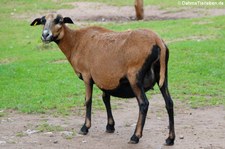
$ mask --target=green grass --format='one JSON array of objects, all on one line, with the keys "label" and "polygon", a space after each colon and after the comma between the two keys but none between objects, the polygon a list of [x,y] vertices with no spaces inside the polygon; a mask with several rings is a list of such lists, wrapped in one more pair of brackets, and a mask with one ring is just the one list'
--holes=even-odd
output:
[{"label": "green grass", "polygon": [[38,125],[37,124],[36,128],[38,131],[39,132],[57,132],[65,130],[62,128],[64,127],[62,127],[59,125],[51,125],[47,123],[43,123]]},{"label": "green grass", "polygon": [[[71,8],[60,1],[55,2],[44,0],[37,1],[35,0],[27,1],[23,0],[17,1],[10,1],[2,0],[0,3],[1,7],[0,14],[0,41],[1,45],[0,50],[0,110],[9,109],[13,109],[27,113],[47,113],[53,111],[67,115],[75,107],[83,107],[84,99],[84,87],[83,82],[78,79],[69,63],[58,63],[55,61],[65,59],[65,57],[55,44],[45,45],[40,41],[41,27],[29,27],[30,22],[25,19],[16,18],[11,12],[20,14],[29,13],[35,13],[50,9],[59,9],[65,6]],[[225,55],[225,29],[224,25],[225,19],[225,15],[218,17],[161,21],[139,22],[98,24],[117,31],[140,28],[150,28],[158,33],[167,42],[169,42],[170,55],[169,72],[169,80],[170,90],[173,98],[177,99],[184,100],[194,107],[213,105],[225,105]],[[94,108],[104,109],[101,99],[101,91],[95,87],[94,92]],[[147,94],[151,95],[159,92],[158,89]],[[169,1],[164,5],[176,5]],[[112,2],[124,6],[117,1]]]},{"label": "green grass", "polygon": [[[30,134],[26,131],[31,130],[35,131],[32,133],[37,133],[50,132],[52,133],[61,132],[65,131],[65,127],[64,129],[63,127],[59,125],[49,124],[47,122],[43,122],[34,126],[31,124],[27,124],[29,125],[25,127],[28,128],[26,127],[30,128],[25,131],[20,131],[16,133],[16,136],[19,137],[23,137],[28,135]],[[73,134],[69,135],[61,135],[66,139],[71,139],[75,133],[76,132],[70,132]]]}]

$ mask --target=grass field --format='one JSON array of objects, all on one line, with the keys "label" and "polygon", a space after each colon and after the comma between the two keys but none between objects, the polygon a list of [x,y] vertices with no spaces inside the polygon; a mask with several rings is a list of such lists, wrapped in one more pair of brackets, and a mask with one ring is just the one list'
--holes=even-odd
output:
[{"label": "grass field", "polygon": [[[50,9],[71,8],[71,6],[60,1],[55,2],[44,0],[32,0],[28,1],[24,0],[16,1],[1,0],[0,19],[0,41],[1,45],[0,50],[0,110],[13,109],[27,113],[45,113],[51,111],[63,114],[69,114],[71,108],[78,106],[82,106],[84,101],[84,89],[83,82],[76,77],[70,65],[66,62],[58,62],[58,60],[63,60],[65,57],[55,44],[43,45],[40,39],[41,31],[41,27],[29,27],[30,22],[25,19],[21,19],[18,15],[31,14]],[[140,28],[150,28],[160,34],[163,39],[167,42],[170,50],[169,77],[170,89],[173,98],[183,100],[194,107],[225,104],[225,28],[224,24],[225,20],[225,15],[218,17],[213,17],[193,19],[169,20],[161,21],[139,22],[119,23],[97,24],[118,31]],[[97,108],[103,108],[101,97],[101,91],[95,88],[94,93],[94,106]],[[164,0],[161,6],[166,7],[177,7],[176,3]],[[115,0],[111,3],[115,5],[125,5],[132,0],[122,1]],[[148,93],[148,95],[155,94],[159,92],[156,87],[155,90]],[[88,0],[110,3],[112,1],[100,0]],[[148,4],[157,4],[155,0]]]}]

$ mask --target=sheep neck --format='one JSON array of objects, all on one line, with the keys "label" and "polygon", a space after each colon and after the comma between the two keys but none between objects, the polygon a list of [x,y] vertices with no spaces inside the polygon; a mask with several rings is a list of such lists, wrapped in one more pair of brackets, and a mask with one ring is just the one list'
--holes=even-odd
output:
[{"label": "sheep neck", "polygon": [[59,47],[64,54],[67,58],[70,63],[71,54],[74,46],[75,40],[75,31],[68,28],[67,26],[63,25],[64,31],[64,35],[62,39],[60,39],[58,43],[57,43]]}]

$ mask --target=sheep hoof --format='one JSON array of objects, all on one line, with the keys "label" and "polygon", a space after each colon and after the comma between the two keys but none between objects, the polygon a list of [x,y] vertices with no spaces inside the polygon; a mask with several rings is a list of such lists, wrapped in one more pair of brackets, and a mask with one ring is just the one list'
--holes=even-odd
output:
[{"label": "sheep hoof", "polygon": [[115,130],[114,125],[107,124],[106,128],[106,132],[109,133],[114,133]]},{"label": "sheep hoof", "polygon": [[171,146],[174,145],[174,140],[176,139],[172,139],[168,137],[166,140],[165,144],[163,145],[167,146]]},{"label": "sheep hoof", "polygon": [[132,144],[137,144],[139,142],[139,138],[134,134],[131,138],[129,142],[127,143]]},{"label": "sheep hoof", "polygon": [[88,131],[88,129],[85,125],[85,123],[79,132],[79,134],[83,135],[87,135]]}]

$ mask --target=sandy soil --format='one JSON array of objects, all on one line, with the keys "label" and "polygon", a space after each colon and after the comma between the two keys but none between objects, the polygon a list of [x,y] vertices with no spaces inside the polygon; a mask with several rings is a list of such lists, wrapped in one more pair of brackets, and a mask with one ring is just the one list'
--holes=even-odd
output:
[{"label": "sandy soil", "polygon": [[[164,148],[179,149],[197,149],[201,148],[206,149],[225,149],[225,112],[224,107],[211,107],[196,109],[192,109],[179,101],[175,101],[175,118],[176,138],[175,145],[170,147],[163,146],[164,141],[168,133],[167,124],[168,126],[168,119],[163,100],[161,95],[154,95],[150,102],[150,107],[148,114],[143,136],[140,140],[139,144],[133,145],[127,143],[133,133],[137,119],[138,113],[138,109],[136,99],[117,100],[111,102],[118,107],[112,111],[116,122],[116,131],[112,134],[105,133],[106,119],[106,112],[102,110],[97,110],[93,109],[93,117],[92,126],[88,135],[82,136],[77,133],[84,122],[84,109],[75,109],[73,114],[71,116],[63,117],[56,117],[45,114],[43,115],[31,115],[21,114],[14,112],[9,113],[5,116],[0,118],[0,148],[19,148],[23,149],[34,148],[65,148],[88,149],[147,149],[160,149]],[[38,127],[44,124],[48,124],[52,127],[60,125],[61,129],[53,131],[46,130],[42,132],[38,132]]]}]

